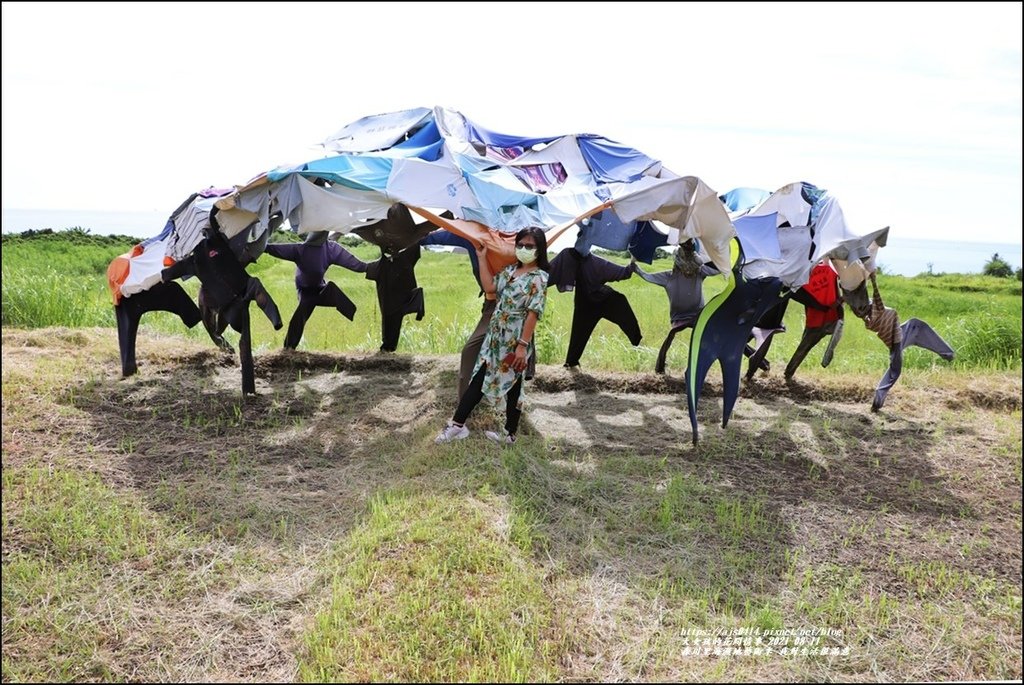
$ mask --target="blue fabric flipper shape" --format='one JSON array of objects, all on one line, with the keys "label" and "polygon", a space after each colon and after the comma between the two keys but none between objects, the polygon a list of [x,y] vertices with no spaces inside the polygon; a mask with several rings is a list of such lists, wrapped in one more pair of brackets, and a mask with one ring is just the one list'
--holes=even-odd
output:
[{"label": "blue fabric flipper shape", "polygon": [[882,379],[878,383],[871,408],[872,411],[877,411],[884,405],[887,395],[902,374],[903,353],[905,349],[911,346],[916,346],[934,352],[947,361],[952,361],[956,355],[953,348],[933,330],[929,324],[917,318],[910,318],[901,325],[901,343],[892,349],[890,355],[890,365]]},{"label": "blue fabric flipper shape", "polygon": [[722,427],[726,427],[738,395],[744,350],[754,325],[767,311],[777,304],[782,287],[782,281],[775,277],[756,279],[745,279],[741,273],[743,251],[739,241],[734,238],[731,244],[731,260],[733,265],[726,288],[708,301],[699,316],[691,336],[689,360],[686,373],[687,402],[694,446],[698,443],[697,407],[707,374],[714,362],[718,361],[722,367],[723,391],[723,410]]}]

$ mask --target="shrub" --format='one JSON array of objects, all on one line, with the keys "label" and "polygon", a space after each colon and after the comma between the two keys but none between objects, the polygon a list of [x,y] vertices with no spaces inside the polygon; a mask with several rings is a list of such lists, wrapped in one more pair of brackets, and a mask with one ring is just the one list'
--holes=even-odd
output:
[{"label": "shrub", "polygon": [[1011,321],[996,317],[970,317],[958,320],[952,327],[951,343],[956,350],[956,361],[958,366],[970,368],[1014,368],[1021,363],[1022,347],[1022,332],[1019,321]]},{"label": "shrub", "polygon": [[340,237],[337,242],[345,247],[357,247],[366,244],[366,241],[356,234],[349,233]]},{"label": "shrub", "polygon": [[996,252],[989,261],[985,265],[982,272],[987,275],[1005,278],[1013,276],[1014,272],[1010,264],[1000,257]]}]

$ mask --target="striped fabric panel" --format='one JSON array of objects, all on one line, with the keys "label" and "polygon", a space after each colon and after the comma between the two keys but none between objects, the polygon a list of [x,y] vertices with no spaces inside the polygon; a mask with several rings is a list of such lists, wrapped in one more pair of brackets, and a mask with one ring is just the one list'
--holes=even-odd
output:
[{"label": "striped fabric panel", "polygon": [[562,185],[568,177],[563,167],[560,163],[518,166],[512,166],[508,169],[535,193],[546,192]]},{"label": "striped fabric panel", "polygon": [[873,289],[873,296],[870,313],[865,320],[865,325],[867,329],[875,332],[885,345],[890,349],[900,344],[902,340],[902,334],[897,310],[885,306],[878,289],[874,272],[870,277]]},{"label": "striped fabric panel", "polygon": [[885,345],[891,349],[900,344],[902,338],[898,315],[895,309],[887,307],[876,308],[873,304],[871,314],[865,321],[866,328],[876,333]]},{"label": "striped fabric panel", "polygon": [[[509,171],[527,186],[532,192],[539,193],[547,192],[564,184],[569,176],[561,163],[554,162],[545,164],[508,166]],[[523,146],[505,147],[487,146],[485,150],[485,157],[503,163],[516,159],[526,151]]]},{"label": "striped fabric panel", "polygon": [[486,146],[484,153],[485,157],[502,163],[516,159],[525,152],[525,148],[521,146],[507,147]]},{"label": "striped fabric panel", "polygon": [[186,257],[202,239],[205,227],[209,225],[209,209],[202,209],[193,204],[184,212],[174,219],[176,229],[172,232],[167,249],[167,255],[177,261]]}]

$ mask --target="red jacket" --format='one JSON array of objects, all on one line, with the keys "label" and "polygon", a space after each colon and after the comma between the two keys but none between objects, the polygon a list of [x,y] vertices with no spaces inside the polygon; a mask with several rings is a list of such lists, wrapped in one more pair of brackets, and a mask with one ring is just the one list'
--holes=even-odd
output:
[{"label": "red jacket", "polygon": [[[830,307],[838,300],[838,278],[836,272],[827,264],[819,264],[812,269],[808,283],[801,287],[814,298],[817,302],[826,307]],[[806,306],[805,311],[806,318],[805,323],[806,328],[818,328],[836,320],[840,317],[838,308],[831,308],[826,311]]]}]

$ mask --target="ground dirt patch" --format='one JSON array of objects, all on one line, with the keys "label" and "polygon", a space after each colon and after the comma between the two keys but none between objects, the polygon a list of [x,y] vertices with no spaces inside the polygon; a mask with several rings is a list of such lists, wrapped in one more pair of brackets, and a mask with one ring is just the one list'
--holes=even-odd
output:
[{"label": "ground dirt patch", "polygon": [[[333,580],[320,571],[321,561],[361,523],[376,492],[436,493],[487,505],[506,533],[541,572],[552,611],[542,643],[555,645],[556,677],[569,680],[1016,679],[1021,678],[1021,381],[1019,372],[976,374],[906,372],[880,413],[868,411],[875,378],[819,373],[789,384],[770,374],[745,383],[727,429],[721,428],[721,392],[713,370],[698,410],[702,441],[694,448],[680,376],[578,372],[542,364],[526,389],[528,408],[519,444],[505,451],[482,439],[482,430],[498,427],[501,417],[483,407],[470,419],[471,438],[453,446],[434,446],[433,437],[454,408],[456,357],[256,351],[257,396],[243,398],[236,357],[182,337],[139,335],[140,375],[120,380],[115,332],[103,329],[3,330],[3,469],[89,473],[171,529],[201,539],[203,547],[166,562],[210,581],[200,597],[151,595],[149,610],[160,619],[159,653],[145,653],[147,623],[108,625],[82,607],[82,618],[112,632],[93,671],[111,679],[194,680],[294,680],[314,614],[328,604]],[[722,631],[777,627],[832,628],[842,635],[831,645],[848,652],[807,657],[690,657],[687,627]],[[30,534],[26,501],[9,495],[5,478],[3,564],[39,560],[39,538]],[[47,660],[45,626],[6,630],[15,613],[30,611],[25,599],[4,593],[5,681],[10,660]],[[179,646],[169,638],[176,626],[189,630]],[[61,674],[42,668],[14,673]],[[147,568],[142,556],[124,562]],[[948,627],[971,620],[959,633]]]}]

